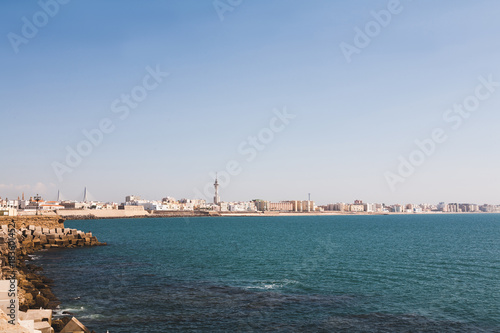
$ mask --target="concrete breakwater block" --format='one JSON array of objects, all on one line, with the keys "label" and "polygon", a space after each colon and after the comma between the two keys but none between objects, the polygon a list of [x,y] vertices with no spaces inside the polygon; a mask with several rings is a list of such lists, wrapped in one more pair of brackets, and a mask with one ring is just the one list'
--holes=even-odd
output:
[{"label": "concrete breakwater block", "polygon": [[28,309],[27,312],[20,311],[19,318],[21,320],[32,320],[36,323],[37,322],[45,322],[49,324],[50,327],[52,323],[52,310],[48,309]]},{"label": "concrete breakwater block", "polygon": [[[64,247],[77,247],[90,246],[105,245],[105,243],[100,243],[95,236],[94,237],[90,231],[86,233],[77,229],[65,228],[48,228],[30,225],[17,231],[17,236],[18,244],[26,249],[33,248],[41,248]],[[5,225],[2,225],[0,232],[0,247],[8,243],[9,236]]]},{"label": "concrete breakwater block", "polygon": [[66,325],[60,333],[72,333],[81,332],[90,333],[90,332],[79,320],[74,317],[66,324]]},{"label": "concrete breakwater block", "polygon": [[34,329],[39,331],[42,333],[54,333],[54,329],[46,322],[35,322],[34,325]]}]

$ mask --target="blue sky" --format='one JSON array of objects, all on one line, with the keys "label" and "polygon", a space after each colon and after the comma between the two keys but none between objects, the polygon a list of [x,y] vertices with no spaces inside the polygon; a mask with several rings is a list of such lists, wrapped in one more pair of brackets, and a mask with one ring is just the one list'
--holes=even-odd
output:
[{"label": "blue sky", "polygon": [[[261,198],[274,201],[312,198],[320,204],[358,199],[386,203],[457,201],[498,204],[500,156],[498,152],[499,133],[500,87],[455,131],[442,118],[446,110],[473,94],[481,76],[500,81],[498,36],[500,25],[497,16],[500,4],[492,0],[466,1],[400,1],[400,10],[348,63],[341,50],[341,43],[354,44],[356,26],[362,30],[374,19],[371,13],[387,9],[390,1],[243,1],[220,18],[212,1],[197,0],[157,1],[119,1],[73,0],[59,6],[57,12],[15,51],[8,34],[23,35],[24,16],[30,23],[42,8],[37,1],[1,1],[0,5],[1,56],[0,107],[2,118],[2,171],[0,175],[0,197],[40,194],[54,200],[59,189],[66,199],[80,199],[85,185],[96,200],[123,201],[124,195],[135,194],[151,199],[168,196],[191,198],[211,180],[210,172],[223,171],[230,160],[239,162],[241,169],[220,192],[223,201]],[[386,179],[387,172],[397,173],[399,156],[408,157],[416,148],[414,141],[429,138],[434,128],[444,128],[449,138],[392,191]],[[96,129],[102,119],[110,119],[114,127],[79,165],[59,178],[54,170],[54,163],[65,163],[68,147],[75,149],[85,138],[81,131]],[[237,150],[240,145],[269,126],[275,110],[285,109],[296,117],[250,162]],[[150,68],[170,73],[123,121],[112,109],[112,102],[141,85]]]}]

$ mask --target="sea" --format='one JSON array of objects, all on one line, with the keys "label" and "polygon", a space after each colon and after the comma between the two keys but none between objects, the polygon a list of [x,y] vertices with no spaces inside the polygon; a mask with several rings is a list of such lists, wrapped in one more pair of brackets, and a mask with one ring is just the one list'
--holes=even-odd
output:
[{"label": "sea", "polygon": [[54,280],[52,290],[62,303],[57,313],[71,313],[90,329],[99,333],[154,332],[500,332],[500,214],[415,215],[259,217],[209,217],[65,221],[66,227],[90,231],[108,246],[43,251],[33,258],[34,263],[43,267],[43,274]]}]

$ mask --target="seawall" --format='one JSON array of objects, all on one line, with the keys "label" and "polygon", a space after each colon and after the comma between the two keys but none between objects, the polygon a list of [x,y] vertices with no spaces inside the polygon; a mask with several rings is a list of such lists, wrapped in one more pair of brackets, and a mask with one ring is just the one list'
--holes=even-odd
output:
[{"label": "seawall", "polygon": [[17,216],[13,217],[5,216],[0,216],[0,226],[10,224],[13,220],[15,223],[16,229],[20,229],[25,228],[30,225],[37,227],[52,229],[59,228],[64,228],[64,219],[60,216]]},{"label": "seawall", "polygon": [[73,210],[67,209],[63,209],[57,211],[60,217],[67,219],[98,219],[121,218],[136,218],[147,217],[151,214],[146,211],[138,211],[130,210],[132,211],[122,210],[105,210],[87,209],[81,210],[77,209]]},{"label": "seawall", "polygon": [[66,209],[64,210],[59,210],[58,214],[62,217],[68,220],[76,220],[109,219],[134,218],[150,218],[173,217],[192,217],[215,216],[220,216],[220,212],[210,211],[151,211],[153,212],[142,210],[97,210],[93,209],[73,210]]}]

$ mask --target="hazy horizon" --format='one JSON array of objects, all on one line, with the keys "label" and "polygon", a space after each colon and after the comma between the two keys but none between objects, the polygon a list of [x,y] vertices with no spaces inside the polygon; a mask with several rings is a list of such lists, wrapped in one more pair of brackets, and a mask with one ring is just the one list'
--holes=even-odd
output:
[{"label": "hazy horizon", "polygon": [[[258,198],[272,201],[312,199],[319,204],[360,201],[384,203],[427,203],[452,202],[500,204],[498,197],[500,157],[498,153],[500,109],[500,46],[496,40],[500,25],[495,13],[500,4],[491,0],[440,2],[402,0],[339,2],[321,0],[305,2],[195,1],[144,2],[132,1],[85,1],[47,0],[24,2],[10,1],[1,2],[1,80],[3,161],[0,179],[0,197],[14,198],[39,194],[54,200],[59,189],[65,199],[81,199],[86,186],[95,200],[122,202],[126,195],[136,194],[150,200],[166,197],[212,199],[203,189],[212,189],[215,173],[231,180],[219,190],[222,201],[244,201]],[[415,161],[410,167],[399,158]]]}]

